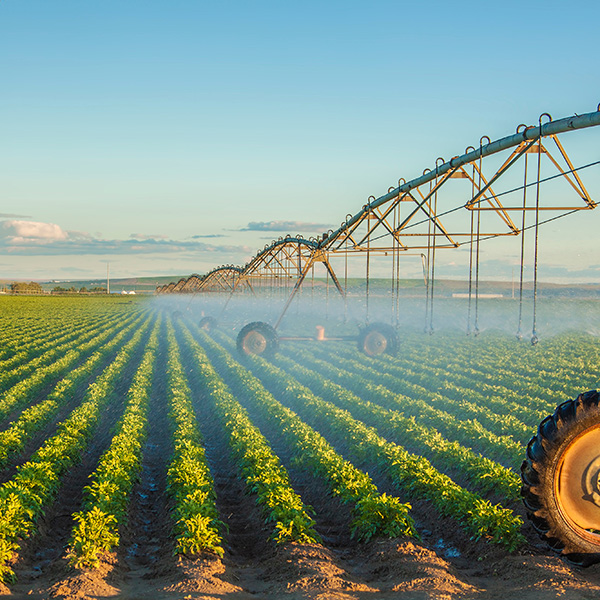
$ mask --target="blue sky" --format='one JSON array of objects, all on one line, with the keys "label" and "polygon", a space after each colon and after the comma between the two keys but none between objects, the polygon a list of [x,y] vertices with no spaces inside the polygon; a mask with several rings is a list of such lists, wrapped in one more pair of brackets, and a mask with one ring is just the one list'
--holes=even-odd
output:
[{"label": "blue sky", "polygon": [[[373,2],[156,1],[150,0],[1,0],[0,5],[0,136],[0,278],[79,278],[104,276],[107,260],[115,277],[203,272],[222,263],[243,263],[270,239],[286,233],[316,234],[358,211],[369,195],[380,196],[401,177],[415,178],[439,156],[455,156],[486,134],[493,139],[513,133],[518,123],[534,123],[545,110],[556,118],[595,110],[600,99],[597,25],[600,15],[598,2]],[[563,220],[546,233],[545,278],[594,280],[599,270],[598,249],[589,246],[600,223],[600,212]],[[598,160],[600,131],[573,134],[573,152],[584,161]],[[482,259],[506,276],[511,250],[492,249]],[[454,276],[454,258],[442,259],[439,268]],[[592,182],[600,180],[597,167],[590,175]]]}]

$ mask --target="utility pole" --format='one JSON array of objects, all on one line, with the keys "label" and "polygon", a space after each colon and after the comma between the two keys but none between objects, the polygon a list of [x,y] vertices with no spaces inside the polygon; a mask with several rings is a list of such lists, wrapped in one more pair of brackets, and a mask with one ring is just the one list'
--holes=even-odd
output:
[{"label": "utility pole", "polygon": [[107,263],[107,294],[110,294],[110,284],[109,271],[109,267],[110,263],[108,261]]}]

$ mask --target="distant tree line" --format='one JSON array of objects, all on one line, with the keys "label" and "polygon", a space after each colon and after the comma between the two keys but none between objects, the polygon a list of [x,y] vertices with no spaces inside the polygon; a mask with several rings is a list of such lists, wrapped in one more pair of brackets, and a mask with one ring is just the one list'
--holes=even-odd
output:
[{"label": "distant tree line", "polygon": [[57,294],[107,294],[107,288],[103,287],[93,287],[88,290],[85,286],[78,289],[73,286],[67,288],[59,286],[55,286],[51,291],[45,291],[39,283],[31,281],[32,282],[14,282],[10,284],[10,291],[14,294],[42,294],[46,293]]},{"label": "distant tree line", "polygon": [[10,287],[12,293],[33,294],[43,294],[43,287],[38,283],[32,281],[28,283],[24,282],[13,282]]}]

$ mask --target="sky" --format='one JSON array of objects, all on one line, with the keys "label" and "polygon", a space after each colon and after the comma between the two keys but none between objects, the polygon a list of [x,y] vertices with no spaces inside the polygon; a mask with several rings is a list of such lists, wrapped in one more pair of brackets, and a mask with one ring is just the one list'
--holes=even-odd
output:
[{"label": "sky", "polygon": [[[595,111],[600,100],[597,24],[600,18],[600,3],[592,1],[498,2],[311,1],[95,0],[0,0],[0,279],[78,279],[104,277],[109,262],[112,277],[201,274],[221,264],[243,264],[270,240],[289,233],[311,236],[336,227],[348,215],[358,212],[369,196],[381,196],[402,177],[409,180],[434,166],[436,158],[456,156],[487,134],[492,140],[512,134],[519,123],[534,124],[544,111],[556,118]],[[541,276],[554,281],[600,281],[599,210],[569,217],[547,227],[540,251]],[[482,255],[482,276],[509,277],[518,253],[516,244],[510,247],[491,244]],[[599,160],[600,131],[567,133],[563,142],[581,164]],[[465,276],[463,258],[439,258],[439,275]],[[584,178],[593,197],[600,197],[600,168],[587,169]]]}]

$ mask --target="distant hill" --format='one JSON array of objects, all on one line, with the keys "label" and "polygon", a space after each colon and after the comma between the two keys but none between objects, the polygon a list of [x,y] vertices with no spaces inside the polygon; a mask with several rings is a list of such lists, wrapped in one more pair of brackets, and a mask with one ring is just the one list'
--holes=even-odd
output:
[{"label": "distant hill", "polygon": [[[188,277],[188,275],[172,275],[149,277],[116,278],[110,280],[110,292],[114,293],[134,291],[139,294],[152,294],[158,285],[164,285]],[[600,283],[587,284],[581,283],[560,284],[544,282],[538,282],[538,294],[545,297],[588,298],[600,299]],[[37,280],[45,291],[49,291],[58,286],[65,288],[74,287],[78,290],[83,287],[89,289],[95,287],[106,287],[106,278],[100,279],[77,279]],[[509,281],[479,281],[479,293],[487,295],[500,295],[505,298],[518,297],[519,291],[518,281],[513,283]],[[469,292],[468,280],[435,279],[435,295],[442,296],[463,295]],[[404,279],[399,283],[402,295],[419,295],[424,293],[424,280],[420,279]],[[386,295],[391,292],[389,280],[383,278],[370,280],[370,293],[377,295]],[[348,280],[348,293],[361,293],[365,284],[364,280],[352,278]],[[525,282],[524,287],[524,296],[531,296],[533,292],[532,282]],[[9,286],[16,279],[0,279],[0,288]],[[325,280],[315,278],[315,285],[325,285]],[[471,290],[474,294],[474,282]]]},{"label": "distant hill", "polygon": [[[120,278],[110,279],[110,289],[111,293],[117,293],[123,291],[134,291],[137,293],[153,293],[158,285],[163,285],[174,280],[179,280],[182,276],[158,276],[154,277],[140,277]],[[72,286],[78,289],[85,287],[89,289],[93,287],[106,287],[106,278],[100,279],[86,279],[76,280],[72,279],[44,281],[40,282],[44,289],[52,290],[54,287],[59,286],[68,288]]]}]

